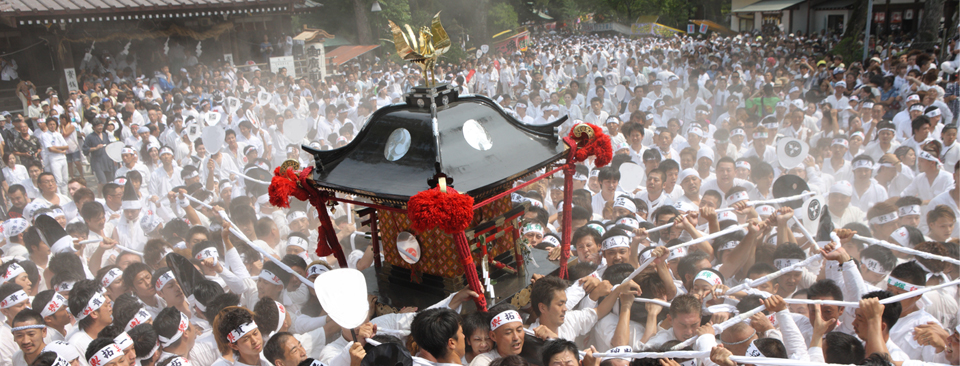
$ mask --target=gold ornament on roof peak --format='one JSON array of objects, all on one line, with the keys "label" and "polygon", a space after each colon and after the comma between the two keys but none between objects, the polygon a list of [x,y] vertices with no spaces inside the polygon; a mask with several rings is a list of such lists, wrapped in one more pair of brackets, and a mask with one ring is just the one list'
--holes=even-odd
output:
[{"label": "gold ornament on roof peak", "polygon": [[403,28],[388,20],[394,39],[395,46],[399,56],[404,60],[417,64],[424,71],[425,83],[428,87],[435,86],[434,73],[436,61],[440,56],[448,51],[451,46],[451,41],[440,21],[438,12],[433,18],[431,27],[423,26],[419,32],[419,38],[410,25],[405,24]]}]

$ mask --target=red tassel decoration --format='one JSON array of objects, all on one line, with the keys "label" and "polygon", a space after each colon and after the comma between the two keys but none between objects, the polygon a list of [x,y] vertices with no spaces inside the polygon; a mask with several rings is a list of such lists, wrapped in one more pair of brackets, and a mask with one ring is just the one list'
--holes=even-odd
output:
[{"label": "red tassel decoration", "polygon": [[290,206],[289,198],[292,196],[300,200],[305,201],[309,200],[309,194],[300,184],[303,178],[309,175],[313,168],[308,167],[302,170],[298,171],[291,169],[287,169],[281,172],[281,167],[277,167],[274,172],[274,176],[268,189],[269,197],[269,202],[276,207],[289,208]]},{"label": "red tassel decoration", "polygon": [[[613,154],[610,137],[602,131],[600,127],[589,123],[582,122],[575,125],[567,136],[577,142],[577,148],[573,156],[574,162],[580,162],[584,161],[591,156],[596,156],[595,162],[595,166],[600,167],[606,166],[611,162]],[[582,128],[584,125],[590,127],[587,129]]]},{"label": "red tassel decoration", "polygon": [[452,234],[466,230],[473,219],[473,208],[474,199],[468,195],[462,194],[447,186],[447,193],[440,192],[440,188],[434,188],[418,193],[409,200],[407,206],[407,212],[411,220],[413,229],[418,232],[423,232],[438,226],[444,233]]}]

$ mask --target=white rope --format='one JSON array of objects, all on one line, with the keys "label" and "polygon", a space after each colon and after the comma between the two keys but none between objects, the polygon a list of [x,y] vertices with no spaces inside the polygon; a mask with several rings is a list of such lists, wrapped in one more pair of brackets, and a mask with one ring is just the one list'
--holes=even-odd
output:
[{"label": "white rope", "polygon": [[739,231],[748,226],[748,224],[740,224],[731,226],[726,229],[707,235],[701,237],[690,241],[673,246],[666,248],[672,250],[690,246],[706,241],[711,240],[724,235],[734,232]]},{"label": "white rope", "polygon": [[[732,317],[722,323],[713,325],[715,334],[720,334],[726,329],[751,317],[756,314],[761,312],[766,309],[764,305],[761,305],[756,308],[747,312]],[[671,350],[677,350],[688,347],[694,343],[698,339],[699,335],[688,339],[672,347]]]},{"label": "white rope", "polygon": [[267,182],[256,179],[248,176],[242,173],[235,171],[231,169],[224,169],[226,170],[230,173],[236,174],[237,175],[254,182],[266,185],[270,185],[271,183],[272,182]]},{"label": "white rope", "polygon": [[[803,198],[808,196],[816,194],[812,192],[806,192],[801,194],[776,199],[752,201],[747,203],[748,206],[752,206],[768,204],[777,204]],[[666,229],[675,226],[675,221],[646,230],[648,234]],[[716,210],[717,213],[727,212],[736,210],[733,206]]]},{"label": "white rope", "polygon": [[645,303],[651,303],[656,304],[662,306],[666,308],[669,308],[671,304],[670,303],[655,299],[639,298],[639,297],[634,299],[634,302]]},{"label": "white rope", "polygon": [[635,352],[613,353],[594,353],[592,357],[599,358],[628,358],[632,359],[649,358],[659,359],[662,358],[678,358],[683,359],[702,358],[709,357],[710,353],[709,351],[669,351],[667,352]]},{"label": "white rope", "polygon": [[[960,285],[960,279],[934,286],[928,287],[918,290],[912,291],[880,300],[880,304],[884,305],[902,301],[902,300],[918,296],[928,292],[951,286]],[[750,311],[731,318],[724,322],[718,325],[713,325],[717,335],[724,330],[735,324],[744,320],[765,309],[764,304]],[[858,308],[860,302],[848,302],[828,300],[785,299],[783,300],[787,303],[800,304],[816,304],[831,305]],[[673,347],[674,350],[684,348],[695,342],[697,337],[693,337]]]},{"label": "white rope", "polygon": [[951,263],[956,265],[960,265],[960,260],[948,257],[933,254],[897,245],[881,240],[861,236],[855,234],[852,239],[860,240],[874,245],[878,245],[893,250],[929,259],[937,260]]},{"label": "white rope", "polygon": [[[139,256],[144,257],[144,253],[125,247],[118,244],[113,248],[118,250],[128,252],[139,255]],[[102,239],[89,239],[78,242],[79,245],[84,245],[102,242]]]},{"label": "white rope", "polygon": [[749,288],[753,288],[777,278],[785,274],[801,267],[806,266],[811,262],[819,260],[823,258],[822,254],[818,253],[804,260],[779,270],[778,271],[753,280],[746,280],[741,284],[731,288],[724,294],[729,295]]},{"label": "white rope", "polygon": [[[224,221],[231,224],[229,231],[239,238],[255,250],[262,254],[266,259],[273,256],[265,250],[248,239],[243,232],[239,230],[236,226],[227,216],[223,211],[218,211],[219,214]],[[271,260],[282,269],[301,280],[301,282],[310,287],[314,288],[313,282],[307,279],[279,260]],[[213,207],[189,195],[184,194],[184,197],[205,207],[212,210]]]},{"label": "white rope", "polygon": [[853,365],[841,364],[834,364],[818,362],[796,360],[777,358],[758,357],[738,356],[730,356],[730,360],[740,364],[768,365],[789,366],[828,366],[844,365],[851,366]]},{"label": "white rope", "polygon": [[[614,353],[593,353],[593,358],[606,358],[639,359],[643,358],[658,359],[666,358],[677,359],[709,359],[711,351],[669,351],[667,352],[636,352]],[[854,366],[847,364],[837,364],[778,358],[739,356],[732,355],[728,358],[738,364],[768,365],[791,366]],[[923,363],[926,365],[938,366],[947,365],[931,363]],[[586,355],[582,351],[581,356]]]},{"label": "white rope", "polygon": [[123,251],[139,255],[139,256],[143,257],[144,255],[143,253],[126,247],[118,245],[117,245],[113,248]]}]

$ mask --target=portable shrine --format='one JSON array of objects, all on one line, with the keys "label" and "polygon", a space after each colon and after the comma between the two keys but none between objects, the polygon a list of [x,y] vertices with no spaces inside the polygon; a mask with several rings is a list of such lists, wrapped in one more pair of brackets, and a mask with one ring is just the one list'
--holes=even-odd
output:
[{"label": "portable shrine", "polygon": [[[335,255],[342,268],[347,264],[326,208],[340,201],[366,207],[358,212],[369,226],[380,288],[412,288],[445,294],[458,291],[466,284],[481,296],[476,302],[479,309],[487,309],[486,296],[494,289],[478,277],[478,264],[510,272],[522,271],[524,260],[516,241],[520,236],[518,228],[525,206],[514,207],[510,195],[536,181],[561,171],[565,172],[564,227],[560,272],[564,278],[569,257],[570,197],[575,164],[595,154],[598,167],[609,163],[612,153],[609,139],[598,127],[584,123],[574,126],[569,136],[559,137],[560,126],[566,117],[542,126],[525,125],[486,96],[460,95],[450,84],[420,85],[404,96],[404,103],[386,106],[373,113],[353,141],[338,149],[322,151],[303,146],[315,159],[315,167],[301,167],[291,160],[276,169],[270,189],[270,202],[279,207],[289,207],[289,196],[308,201],[317,208],[321,223],[317,255],[322,256]],[[421,28],[421,39],[432,40],[430,45],[417,45],[393,24],[399,55],[420,65],[425,54],[432,49],[434,58],[449,47],[449,40],[435,16],[432,28]]]}]

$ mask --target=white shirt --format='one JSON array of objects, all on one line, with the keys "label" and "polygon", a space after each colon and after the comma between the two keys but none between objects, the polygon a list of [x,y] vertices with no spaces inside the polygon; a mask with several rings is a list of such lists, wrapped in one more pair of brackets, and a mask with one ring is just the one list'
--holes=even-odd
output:
[{"label": "white shirt", "polygon": [[954,187],[954,183],[952,175],[942,170],[938,170],[938,174],[931,184],[925,173],[919,173],[911,184],[902,192],[901,196],[915,196],[925,200],[931,200],[941,192],[948,191]]},{"label": "white shirt", "polygon": [[83,330],[79,328],[76,328],[72,335],[69,336],[67,342],[77,348],[81,355],[85,355],[87,349],[89,345],[93,339]]},{"label": "white shirt", "polygon": [[937,353],[934,347],[930,346],[920,346],[913,338],[913,332],[915,327],[932,322],[941,325],[938,320],[925,311],[921,309],[899,319],[889,332],[890,338],[911,360],[920,360],[928,362],[942,362],[937,360]]},{"label": "white shirt", "polygon": [[[599,321],[594,329],[593,338],[593,345],[601,352],[605,352],[612,348],[611,341],[619,321],[619,315],[612,312]],[[630,345],[635,350],[644,349],[645,345],[641,340],[645,331],[644,325],[631,320],[629,323]]]},{"label": "white shirt", "polygon": [[[710,190],[714,190],[720,193],[725,197],[727,192],[723,192],[719,187],[718,182],[716,178],[712,178],[704,181],[700,189],[701,196],[706,192]],[[754,184],[748,181],[737,178],[734,178],[731,187],[744,187],[749,191],[754,188],[756,188]]]},{"label": "white shirt", "polygon": [[172,174],[168,175],[162,164],[151,174],[149,185],[149,191],[151,195],[164,198],[173,188],[184,184],[181,174],[182,168],[175,166],[172,167]]},{"label": "white shirt", "polygon": [[29,174],[27,170],[23,165],[17,164],[13,169],[6,167],[2,168],[2,172],[6,181],[9,185],[19,184],[30,181]]},{"label": "white shirt", "polygon": [[861,196],[854,186],[850,204],[859,208],[863,211],[866,212],[878,202],[885,201],[889,198],[887,190],[879,184],[876,180],[871,178],[870,184]]},{"label": "white shirt", "polygon": [[[951,208],[956,216],[960,218],[960,207],[957,206],[957,203],[950,194],[951,189],[947,189],[933,198],[926,207],[921,217],[921,230],[926,231],[927,224],[926,221],[926,213],[933,209],[938,205],[944,205]],[[954,229],[951,237],[960,237],[960,225],[954,225]]]},{"label": "white shirt", "polygon": [[[567,311],[564,316],[564,322],[558,329],[558,337],[566,340],[575,341],[578,336],[583,335],[593,328],[597,321],[597,314],[594,308],[588,309]],[[528,327],[532,330],[541,325],[538,320]]]}]

